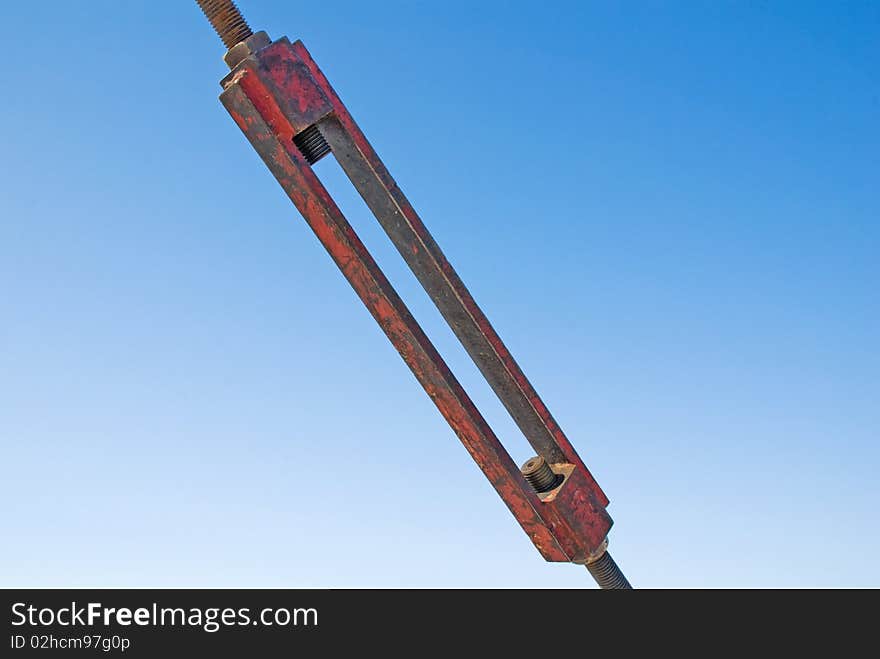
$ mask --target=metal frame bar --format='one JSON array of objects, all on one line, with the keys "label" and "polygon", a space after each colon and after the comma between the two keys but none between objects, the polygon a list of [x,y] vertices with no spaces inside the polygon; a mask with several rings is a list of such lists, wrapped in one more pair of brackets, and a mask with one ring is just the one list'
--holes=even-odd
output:
[{"label": "metal frame bar", "polygon": [[[612,522],[605,509],[609,502],[513,358],[302,43],[281,39],[243,59],[223,81],[221,100],[440,411],[543,556],[550,561],[585,562],[602,550]],[[293,141],[297,135],[316,126],[334,156],[534,449],[563,477],[561,484],[548,493],[536,494],[355,233]]]}]

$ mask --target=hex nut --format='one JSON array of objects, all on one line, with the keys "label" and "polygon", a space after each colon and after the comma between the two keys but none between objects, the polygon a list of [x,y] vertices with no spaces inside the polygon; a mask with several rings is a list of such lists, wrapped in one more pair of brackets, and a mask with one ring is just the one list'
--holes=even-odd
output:
[{"label": "hex nut", "polygon": [[265,31],[259,31],[231,48],[227,52],[224,56],[224,60],[231,69],[235,68],[238,64],[251,55],[271,44],[271,40]]}]

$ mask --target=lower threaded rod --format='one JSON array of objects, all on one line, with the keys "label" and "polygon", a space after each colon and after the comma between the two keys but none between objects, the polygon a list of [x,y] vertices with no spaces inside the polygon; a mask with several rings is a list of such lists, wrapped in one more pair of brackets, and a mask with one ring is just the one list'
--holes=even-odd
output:
[{"label": "lower threaded rod", "polygon": [[542,493],[547,492],[555,488],[558,484],[559,479],[557,475],[547,463],[543,457],[539,456],[535,456],[522,465],[521,470],[523,475],[537,493]]},{"label": "lower threaded rod", "polygon": [[585,564],[588,570],[602,589],[632,589],[631,585],[609,553],[606,550],[599,558],[592,562]]},{"label": "lower threaded rod", "polygon": [[195,0],[220,37],[227,49],[230,49],[237,44],[252,36],[253,32],[237,7],[232,0]]}]

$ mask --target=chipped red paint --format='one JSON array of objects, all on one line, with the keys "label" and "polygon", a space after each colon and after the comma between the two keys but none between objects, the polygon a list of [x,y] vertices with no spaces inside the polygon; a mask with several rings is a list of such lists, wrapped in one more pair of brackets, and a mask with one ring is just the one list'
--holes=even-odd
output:
[{"label": "chipped red paint", "polygon": [[[550,561],[582,561],[602,545],[613,522],[605,510],[608,500],[424,226],[302,43],[281,39],[241,62],[223,82],[221,101],[272,172],[432,400],[543,556]],[[494,353],[481,366],[496,391],[515,385],[509,409],[534,446],[567,475],[563,483],[549,496],[536,494],[353,230],[292,139],[316,123],[331,145],[353,143],[357,153],[347,153],[376,180],[363,182],[384,195],[380,201],[404,218],[408,232],[398,245],[405,258],[428,259],[432,275],[442,277],[433,283],[453,292],[458,307],[442,310],[445,316],[464,313],[469,333],[478,328],[479,334],[471,339],[487,342]]]}]

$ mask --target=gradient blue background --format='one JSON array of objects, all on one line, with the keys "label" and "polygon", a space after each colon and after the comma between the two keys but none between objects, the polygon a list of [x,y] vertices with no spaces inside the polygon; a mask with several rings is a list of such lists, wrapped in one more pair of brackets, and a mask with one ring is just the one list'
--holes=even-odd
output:
[{"label": "gradient blue background", "polygon": [[[880,435],[878,126],[880,9],[875,2],[293,2],[241,0],[249,22],[274,36],[302,37],[612,500],[614,555],[636,586],[880,586]],[[192,1],[3,3],[0,211],[0,586],[590,586],[582,569],[543,562],[216,99],[223,47]],[[518,461],[529,449],[378,227],[327,159],[317,169]]]}]

